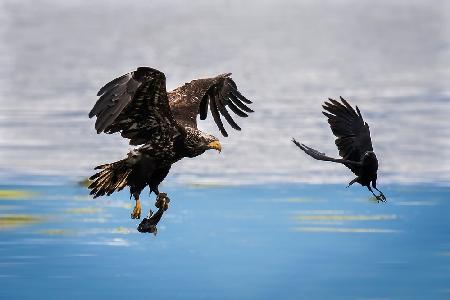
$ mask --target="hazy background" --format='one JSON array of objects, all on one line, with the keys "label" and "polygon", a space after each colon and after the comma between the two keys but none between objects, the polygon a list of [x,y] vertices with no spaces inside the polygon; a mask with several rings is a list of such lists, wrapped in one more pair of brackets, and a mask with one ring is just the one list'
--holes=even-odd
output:
[{"label": "hazy background", "polygon": [[[83,178],[91,174],[95,165],[123,158],[129,147],[120,136],[97,135],[87,114],[95,102],[98,89],[106,82],[139,66],[151,66],[166,73],[168,91],[193,79],[231,72],[241,92],[254,102],[253,107],[256,112],[247,119],[237,120],[243,130],[222,139],[223,154],[210,152],[198,158],[183,160],[174,167],[167,182],[261,183],[268,182],[349,182],[352,174],[342,166],[317,162],[300,152],[289,140],[294,137],[333,156],[337,155],[334,139],[325,118],[321,113],[321,103],[328,97],[343,97],[359,107],[370,126],[375,150],[381,163],[380,183],[417,182],[449,183],[450,176],[450,2],[446,1],[248,1],[40,1],[4,1],[0,5],[0,177],[3,182],[64,181]],[[221,137],[212,119],[200,122],[201,129]]]}]

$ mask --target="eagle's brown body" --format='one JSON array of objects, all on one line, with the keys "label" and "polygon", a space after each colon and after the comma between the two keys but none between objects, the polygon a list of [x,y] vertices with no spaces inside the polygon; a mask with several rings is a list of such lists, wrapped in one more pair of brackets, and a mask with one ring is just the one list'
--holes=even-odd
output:
[{"label": "eagle's brown body", "polygon": [[185,157],[195,157],[210,149],[222,150],[218,139],[197,129],[197,114],[202,119],[206,118],[209,105],[214,119],[223,135],[228,136],[220,117],[221,114],[234,129],[241,130],[228,113],[226,106],[241,117],[246,117],[248,112],[253,112],[243,103],[252,103],[237,91],[236,85],[228,73],[212,78],[194,80],[168,93],[166,91],[164,74],[157,70],[146,67],[140,67],[135,71],[124,75],[105,85],[98,93],[100,97],[88,116],[97,116],[95,127],[98,133],[111,133],[120,132],[123,137],[130,139],[130,144],[141,146],[129,152],[126,158],[116,162],[95,167],[101,170],[92,176],[93,183],[89,187],[94,197],[108,195],[127,186],[130,186],[130,194],[138,201],[131,217],[140,218],[139,194],[147,185],[154,194],[159,194],[158,186],[168,174],[172,164]]}]

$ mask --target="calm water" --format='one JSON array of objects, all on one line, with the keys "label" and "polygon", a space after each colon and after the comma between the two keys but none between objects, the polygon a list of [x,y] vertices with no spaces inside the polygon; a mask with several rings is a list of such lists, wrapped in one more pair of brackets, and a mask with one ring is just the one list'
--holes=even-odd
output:
[{"label": "calm water", "polygon": [[[160,224],[158,236],[136,232],[137,221],[129,219],[130,203],[125,193],[92,201],[83,187],[69,186],[4,186],[22,192],[4,191],[0,201],[0,298],[5,299],[110,299],[136,298],[173,299],[448,299],[450,295],[450,228],[448,223],[450,189],[443,187],[409,186],[388,186],[383,188],[390,201],[386,205],[369,200],[368,193],[357,188],[346,189],[340,185],[299,185],[228,187],[191,187],[165,188],[171,196],[172,205]],[[144,209],[150,208],[147,200]]]}]

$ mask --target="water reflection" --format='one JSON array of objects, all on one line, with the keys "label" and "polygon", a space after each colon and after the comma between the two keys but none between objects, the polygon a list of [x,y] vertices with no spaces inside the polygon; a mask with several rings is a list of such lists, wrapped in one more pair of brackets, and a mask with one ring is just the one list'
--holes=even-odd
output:
[{"label": "water reflection", "polygon": [[72,229],[45,229],[36,231],[37,234],[48,235],[70,235],[74,236],[75,235],[79,236],[96,235],[103,235],[114,234],[112,235],[118,234],[125,235],[136,232],[136,229],[134,228],[116,227],[118,228],[99,228],[79,229],[79,230],[71,228]]},{"label": "water reflection", "polygon": [[294,219],[300,221],[380,221],[393,220],[397,219],[397,215],[341,215],[343,214],[333,215],[329,214],[325,215],[305,215],[301,214],[293,217]]},{"label": "water reflection", "polygon": [[4,189],[0,189],[0,200],[22,200],[31,199],[31,198],[33,195],[33,193],[26,191],[22,190]]},{"label": "water reflection", "polygon": [[35,224],[43,221],[45,219],[42,217],[33,215],[13,214],[2,214],[4,215],[0,215],[0,230],[4,229],[8,229],[25,226]]},{"label": "water reflection", "polygon": [[98,207],[83,207],[81,208],[73,208],[67,209],[66,208],[65,213],[70,214],[95,214],[102,213],[103,211],[103,209]]},{"label": "water reflection", "polygon": [[305,232],[316,232],[337,233],[395,233],[399,231],[390,229],[370,228],[353,228],[333,227],[297,227],[293,229],[294,231]]}]

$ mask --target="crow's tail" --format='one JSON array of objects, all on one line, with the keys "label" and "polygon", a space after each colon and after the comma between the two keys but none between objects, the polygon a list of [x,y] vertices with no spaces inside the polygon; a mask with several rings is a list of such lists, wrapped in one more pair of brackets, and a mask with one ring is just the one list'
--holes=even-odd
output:
[{"label": "crow's tail", "polygon": [[128,182],[128,178],[132,170],[129,164],[127,164],[126,159],[108,164],[100,165],[94,168],[97,170],[102,170],[90,177],[89,179],[93,181],[88,188],[92,190],[90,193],[94,198],[105,195],[105,194],[109,196],[111,194],[115,191],[120,191],[126,186]]}]

